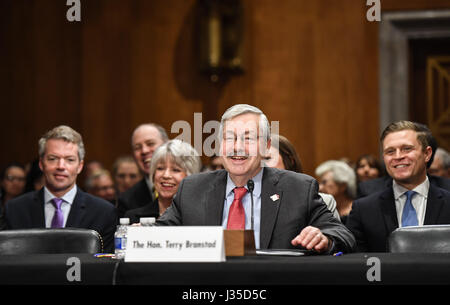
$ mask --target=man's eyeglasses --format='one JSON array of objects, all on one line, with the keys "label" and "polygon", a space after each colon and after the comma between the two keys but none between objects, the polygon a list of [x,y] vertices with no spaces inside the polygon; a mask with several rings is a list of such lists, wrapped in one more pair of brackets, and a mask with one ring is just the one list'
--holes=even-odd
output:
[{"label": "man's eyeglasses", "polygon": [[238,137],[236,136],[226,136],[224,139],[226,143],[232,144],[236,143],[238,139],[245,144],[253,144],[257,142],[260,137],[260,136],[243,135]]}]

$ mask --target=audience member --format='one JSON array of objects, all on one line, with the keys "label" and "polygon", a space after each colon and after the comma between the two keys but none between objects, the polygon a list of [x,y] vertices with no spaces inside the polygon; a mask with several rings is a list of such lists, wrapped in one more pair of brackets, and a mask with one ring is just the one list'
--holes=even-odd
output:
[{"label": "audience member", "polygon": [[[86,162],[85,162],[82,173],[80,174],[78,179],[82,189],[83,188],[84,188],[86,184],[87,179],[91,176],[93,172],[98,171],[96,170],[104,169],[103,163],[97,160],[90,160]],[[86,191],[85,188],[84,191]]]},{"label": "audience member", "polygon": [[114,205],[116,205],[116,192],[113,180],[108,170],[102,169],[98,169],[91,174],[87,179],[85,187],[87,192],[93,195],[104,199],[108,201]]},{"label": "audience member", "polygon": [[271,146],[269,152],[269,158],[265,162],[267,166],[273,167],[281,169],[285,169],[300,173],[302,173],[302,165],[299,157],[294,147],[290,141],[285,137],[281,135],[271,134]]},{"label": "audience member", "polygon": [[429,168],[428,170],[428,174],[431,175],[438,176],[446,178],[450,178],[450,155],[445,149],[441,148],[437,148],[433,162]]},{"label": "audience member", "polygon": [[335,198],[338,212],[341,220],[345,225],[348,216],[352,208],[352,203],[356,196],[356,176],[354,171],[346,162],[334,160],[330,160],[321,164],[316,168],[315,173],[319,179],[319,191],[332,195]]},{"label": "audience member", "polygon": [[137,183],[142,179],[142,175],[135,161],[132,156],[124,156],[117,158],[113,165],[113,175],[115,183],[116,189],[119,194],[124,192],[129,189]]},{"label": "audience member", "polygon": [[[311,177],[290,171],[276,169],[263,166],[263,158],[270,147],[270,127],[266,116],[256,107],[240,104],[229,108],[222,117],[219,133],[221,146],[220,151],[225,169],[201,173],[184,178],[171,205],[157,221],[157,225],[220,225],[228,229],[254,229],[256,248],[291,248],[300,246],[323,253],[330,253],[334,251],[352,252],[354,244],[353,236],[332,214],[326,207],[317,192],[318,188],[317,182]],[[250,179],[254,184],[253,194],[254,206],[251,202],[247,184]]]},{"label": "audience member", "polygon": [[123,193],[119,195],[118,202],[118,211],[119,217],[123,217],[123,216],[127,210],[133,209],[144,206],[153,202],[156,197],[153,191],[153,186],[149,178],[149,174],[151,159],[154,152],[159,146],[168,141],[168,137],[164,128],[156,124],[151,123],[139,125],[133,132],[131,139],[131,145],[134,158],[144,178],[129,189]]},{"label": "audience member", "polygon": [[104,200],[83,192],[76,184],[76,179],[82,170],[85,151],[81,135],[68,126],[58,126],[46,133],[39,141],[39,163],[45,178],[45,186],[40,190],[27,193],[8,201],[5,208],[5,217],[7,228],[12,229],[45,228],[61,228],[68,227],[87,228],[97,231],[103,238],[105,251],[113,251],[113,239],[117,221],[115,209],[111,204]]},{"label": "audience member", "polygon": [[[392,186],[392,179],[389,175],[385,175],[385,176],[378,178],[362,182],[358,185],[358,198],[364,197],[368,195],[379,191],[383,189],[386,189]],[[432,154],[430,159],[426,164],[427,168],[429,168],[433,162],[438,147],[436,139],[433,136],[429,128],[425,125],[420,123],[414,122],[415,127],[419,132],[423,132],[425,137],[427,138],[427,142],[432,150]],[[437,176],[432,175],[428,175],[430,183],[436,186],[450,191],[450,179],[448,178]]]},{"label": "audience member", "polygon": [[104,168],[103,164],[100,161],[96,160],[91,160],[87,162],[86,161],[86,165],[84,168],[84,172],[86,176],[87,177],[88,177],[94,173],[94,172],[99,170],[104,169]]},{"label": "audience member", "polygon": [[5,167],[2,171],[0,175],[0,215],[4,209],[6,203],[10,200],[20,195],[24,192],[26,179],[25,168],[20,164],[16,162],[12,162]]},{"label": "audience member", "polygon": [[140,208],[129,210],[125,213],[125,217],[130,218],[130,223],[138,223],[141,217],[153,217],[157,218],[165,212],[167,208],[171,205],[173,198],[177,191],[180,183],[185,177],[199,172],[202,165],[201,160],[194,148],[189,144],[177,139],[169,141],[162,145],[155,151],[150,164],[149,176],[159,196],[152,202]]},{"label": "audience member", "polygon": [[366,154],[361,156],[357,159],[356,166],[356,172],[357,182],[367,181],[373,179],[384,176],[384,170],[382,165],[376,157],[370,154]]},{"label": "audience member", "polygon": [[[269,156],[265,159],[266,166],[272,167],[280,169],[284,169],[300,173],[302,173],[302,167],[300,159],[292,143],[285,137],[281,135],[272,134],[271,139],[271,146],[269,150]],[[336,218],[340,220],[340,217],[336,208],[336,201],[332,195],[319,192],[320,197],[321,196],[328,208],[333,214]]]},{"label": "audience member", "polygon": [[429,144],[427,132],[418,124],[408,121],[399,121],[389,124],[382,133],[381,140],[384,161],[388,174],[394,180],[387,189],[381,188],[380,191],[355,201],[347,223],[348,228],[352,231],[356,239],[358,250],[364,252],[383,252],[387,250],[387,239],[391,232],[399,227],[428,225],[435,224],[450,224],[450,192],[433,185],[427,175],[427,164],[430,160],[432,155],[432,149]]}]

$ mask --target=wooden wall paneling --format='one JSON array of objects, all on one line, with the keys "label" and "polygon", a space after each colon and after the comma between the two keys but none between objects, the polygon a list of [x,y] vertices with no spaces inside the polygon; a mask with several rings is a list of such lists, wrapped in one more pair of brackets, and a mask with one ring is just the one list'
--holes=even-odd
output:
[{"label": "wooden wall paneling", "polygon": [[376,153],[377,141],[372,137],[377,131],[377,93],[376,89],[377,61],[366,62],[367,43],[372,46],[371,52],[377,52],[376,44],[365,39],[365,28],[372,26],[366,19],[366,7],[361,4],[357,5],[353,2],[347,1],[340,2],[320,1],[316,23],[316,49],[315,63],[316,67],[316,85],[314,89],[317,97],[316,102],[315,133],[317,149],[315,166],[329,159],[338,159],[342,157],[348,157],[354,160],[362,153]]},{"label": "wooden wall paneling", "polygon": [[310,13],[314,11],[314,5],[304,1],[288,1],[282,2],[262,1],[257,3],[252,2],[251,12],[252,16],[252,43],[251,64],[252,81],[251,89],[254,103],[266,113],[270,121],[279,121],[280,127],[279,132],[288,138],[294,143],[305,165],[309,163],[313,157],[315,148],[314,141],[309,135],[312,131],[312,119],[314,115],[314,93],[312,89],[314,82],[313,76],[314,72],[313,65],[314,51],[312,31],[312,17]]},{"label": "wooden wall paneling", "polygon": [[81,88],[82,94],[81,108],[82,116],[82,129],[87,152],[87,160],[101,160],[109,169],[117,156],[130,153],[130,91],[131,73],[130,68],[131,54],[130,27],[131,19],[130,6],[124,1],[98,1],[86,4],[85,10],[86,14],[83,20],[83,37],[82,84]]},{"label": "wooden wall paneling", "polygon": [[[169,133],[172,123],[178,120],[185,120],[193,123],[193,111],[202,112],[201,105],[195,96],[186,93],[185,86],[191,90],[199,90],[197,80],[193,75],[195,67],[190,61],[192,57],[193,19],[190,15],[194,1],[179,1],[159,2],[139,1],[138,21],[133,31],[133,68],[134,78],[132,94],[133,98],[132,119],[134,125],[150,121],[158,123],[165,127]],[[180,34],[187,36],[180,38]]]},{"label": "wooden wall paneling", "polygon": [[[270,120],[280,121],[280,131],[294,143],[303,161],[306,173],[311,174],[319,163],[328,159],[347,156],[353,159],[363,153],[378,153],[378,24],[367,22],[365,1],[294,0],[274,1],[270,0],[244,1],[244,74],[216,84],[199,74],[196,61],[195,0],[137,0],[133,1],[105,0],[82,1],[82,22],[69,23],[64,17],[68,7],[50,0],[5,0],[0,3],[1,15],[0,84],[2,107],[5,114],[0,122],[0,136],[9,147],[0,151],[0,165],[14,159],[24,162],[34,157],[37,140],[42,133],[57,124],[66,123],[80,131],[85,139],[88,159],[101,159],[108,167],[118,155],[129,152],[131,131],[140,123],[151,121],[161,124],[169,130],[175,120],[186,120],[193,126],[193,112],[203,113],[203,122],[220,119],[220,115],[230,106],[236,103],[254,104],[266,112]],[[449,8],[448,1],[382,0],[382,10]]]},{"label": "wooden wall paneling", "polygon": [[[30,109],[33,104],[33,73],[32,41],[33,15],[33,10],[26,6],[26,1],[18,1],[13,3],[10,1],[1,1],[1,24],[1,39],[0,58],[1,66],[0,75],[1,103],[2,115],[0,132],[3,146],[0,152],[0,164],[1,168],[11,161],[25,162],[29,154],[30,147],[23,149],[23,144],[31,142],[32,136],[30,132],[34,128]],[[33,8],[32,4],[29,5]]]},{"label": "wooden wall paneling", "polygon": [[[52,1],[44,1],[35,6],[33,18],[32,59],[33,57],[34,95],[33,110],[31,114],[36,129],[40,132],[39,137],[48,130],[58,125],[64,124],[80,131],[79,93],[80,83],[80,61],[81,25],[76,23],[69,23],[66,18],[66,5],[57,5]],[[38,138],[33,140],[36,144]]]}]

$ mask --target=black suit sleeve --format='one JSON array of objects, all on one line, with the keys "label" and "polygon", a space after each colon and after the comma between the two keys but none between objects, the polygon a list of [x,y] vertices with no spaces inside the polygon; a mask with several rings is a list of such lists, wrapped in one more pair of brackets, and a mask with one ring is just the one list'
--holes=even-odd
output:
[{"label": "black suit sleeve", "polygon": [[5,217],[2,209],[0,212],[0,231],[3,230],[5,230],[7,226],[6,225]]},{"label": "black suit sleeve", "polygon": [[358,201],[355,201],[352,206],[352,209],[348,218],[346,225],[353,234],[356,240],[356,252],[368,252],[368,246],[367,239],[365,235],[363,223],[362,224],[360,212],[361,213],[360,205]]},{"label": "black suit sleeve", "polygon": [[318,193],[318,186],[317,181],[313,180],[309,191],[310,219],[309,225],[320,229],[322,233],[331,239],[333,246],[330,251],[335,251],[333,252],[341,251],[346,253],[353,252],[355,245],[355,240],[352,234],[340,221],[336,219],[328,209]]}]

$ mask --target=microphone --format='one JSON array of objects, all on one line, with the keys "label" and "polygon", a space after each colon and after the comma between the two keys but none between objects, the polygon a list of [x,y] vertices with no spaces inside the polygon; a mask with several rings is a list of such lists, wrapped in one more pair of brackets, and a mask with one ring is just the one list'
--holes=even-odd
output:
[{"label": "microphone", "polygon": [[253,195],[254,185],[254,181],[250,179],[249,181],[248,179],[247,186],[250,193],[251,199],[251,230],[255,229],[254,228],[254,204]]}]

